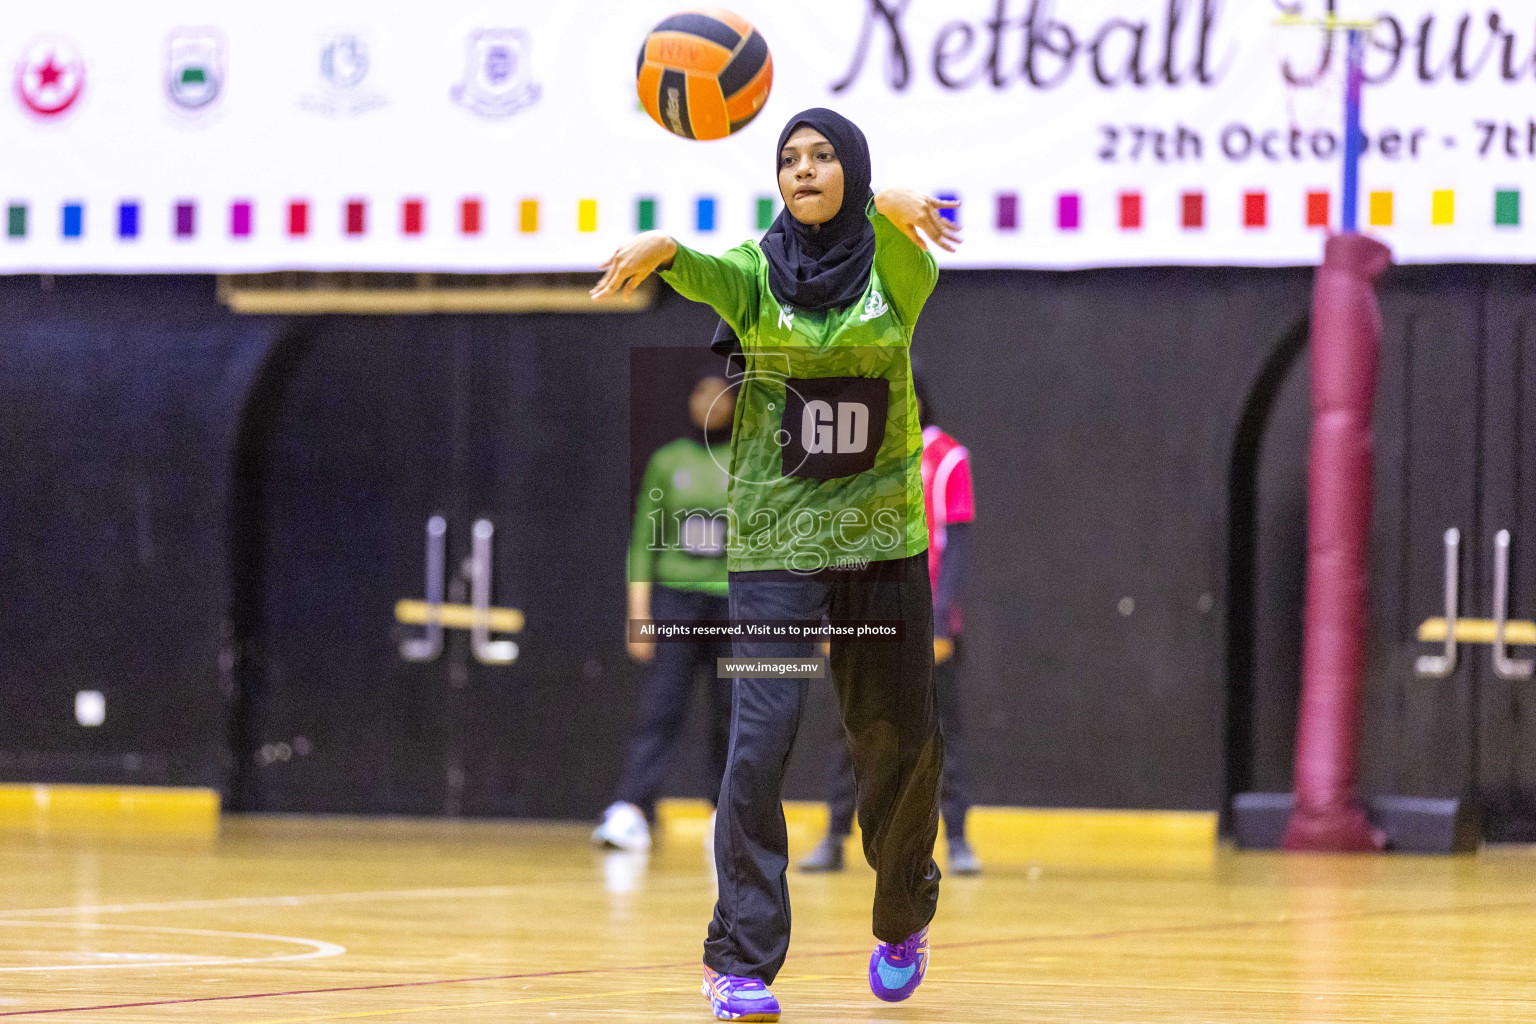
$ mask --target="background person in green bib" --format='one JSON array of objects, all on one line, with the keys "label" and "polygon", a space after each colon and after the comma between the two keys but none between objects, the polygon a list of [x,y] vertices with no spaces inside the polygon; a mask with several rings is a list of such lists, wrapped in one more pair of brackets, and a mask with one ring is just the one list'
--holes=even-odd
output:
[{"label": "background person in green bib", "polygon": [[[899,641],[832,640],[831,670],[858,782],[858,810],[866,857],[877,873],[869,986],[883,1000],[907,999],[921,981],[928,961],[927,928],[937,905],[939,873],[932,856],[938,825],[937,795],[943,756],[933,685],[933,628],[921,470],[922,440],[912,387],[909,351],[918,314],[937,281],[936,266],[919,232],[949,251],[959,236],[941,211],[954,205],[903,188],[871,193],[869,148],[859,128],[829,109],[812,108],[789,119],[774,155],[785,209],[760,242],[747,242],[716,258],[697,252],[656,231],[639,236],[613,254],[593,295],[628,294],[654,270],[686,297],[710,304],[739,339],[742,351],[730,464],[728,562],[731,619],[900,623]],[[785,961],[790,936],[786,829],[780,800],[783,774],[807,693],[808,681],[769,677],[736,679],[730,750],[719,799],[715,842],[719,895],[705,945],[705,990],[719,1018],[777,1020],[780,1007],[767,988]],[[814,656],[814,639],[787,642],[737,638],[735,658]]]},{"label": "background person in green bib", "polygon": [[[629,621],[649,620],[722,621],[729,619],[725,557],[727,463],[735,394],[725,379],[712,373],[696,381],[687,400],[693,430],[656,450],[647,463],[637,498],[627,562]],[[716,679],[716,658],[731,656],[729,643],[710,640],[673,640],[666,642],[630,639],[627,647],[633,660],[649,666],[640,696],[641,722],[631,740],[615,798],[592,836],[594,843],[629,850],[646,850],[652,845],[649,824],[655,820],[655,804],[686,720],[696,671],[706,668],[709,730],[706,760],[712,802],[717,794],[727,755],[731,697],[731,681]]]}]

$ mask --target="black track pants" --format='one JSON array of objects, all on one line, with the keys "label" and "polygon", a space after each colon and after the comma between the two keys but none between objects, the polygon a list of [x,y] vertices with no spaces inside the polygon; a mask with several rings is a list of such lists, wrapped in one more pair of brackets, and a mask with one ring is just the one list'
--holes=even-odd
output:
[{"label": "black track pants", "polygon": [[[827,570],[813,577],[795,578],[780,572],[730,574],[730,605],[733,619],[850,620],[903,620],[902,642],[834,641],[830,668],[858,780],[859,816],[866,858],[877,874],[872,931],[882,941],[899,942],[928,925],[936,909],[940,875],[932,856],[939,820],[937,803],[943,756],[933,684],[931,592],[925,553],[905,559],[874,563],[857,575]],[[736,680],[729,754],[719,799],[715,843],[719,896],[705,945],[704,963],[718,972],[772,981],[784,962],[790,940],[787,837],[781,802],[782,779],[808,691],[807,680],[745,678]],[[733,657],[812,657],[816,644],[736,640]]]}]

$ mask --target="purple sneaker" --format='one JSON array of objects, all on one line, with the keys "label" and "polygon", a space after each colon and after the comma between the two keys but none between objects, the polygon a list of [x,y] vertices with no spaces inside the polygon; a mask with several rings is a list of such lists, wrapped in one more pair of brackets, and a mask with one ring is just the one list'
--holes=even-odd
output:
[{"label": "purple sneaker", "polygon": [[716,1019],[729,1021],[772,1022],[780,1019],[780,1006],[762,980],[738,976],[721,974],[705,966],[702,992],[711,1002]]},{"label": "purple sneaker", "polygon": [[895,1002],[907,999],[922,982],[929,962],[928,929],[924,929],[898,944],[878,943],[871,957],[869,968],[869,982],[872,993],[882,1001]]}]

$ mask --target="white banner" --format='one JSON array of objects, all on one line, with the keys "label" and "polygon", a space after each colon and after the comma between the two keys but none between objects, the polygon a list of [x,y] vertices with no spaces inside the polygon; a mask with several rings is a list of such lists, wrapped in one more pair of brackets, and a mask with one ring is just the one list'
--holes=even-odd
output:
[{"label": "white banner", "polygon": [[[679,0],[557,0],[487,3],[470,0],[290,0],[214,5],[183,0],[77,0],[12,6],[0,26],[0,63],[13,77],[0,106],[0,272],[241,271],[284,269],[503,271],[591,269],[626,235],[651,224],[716,253],[758,233],[777,205],[773,146],[785,118],[804,106],[831,105],[862,125],[872,144],[876,187],[898,184],[959,197],[966,241],[947,266],[1047,268],[1149,264],[1313,264],[1340,208],[1343,41],[1314,28],[1276,28],[1277,0],[731,0],[767,39],[775,63],[774,91],[759,118],[727,141],[697,142],[673,137],[643,114],[633,89],[637,54],[646,31],[682,5]],[[1533,250],[1532,189],[1536,187],[1536,1],[1340,3],[1340,15],[1380,19],[1367,42],[1360,222],[1405,261],[1526,261]],[[1326,12],[1324,0],[1286,0],[1285,8],[1313,18]]]}]

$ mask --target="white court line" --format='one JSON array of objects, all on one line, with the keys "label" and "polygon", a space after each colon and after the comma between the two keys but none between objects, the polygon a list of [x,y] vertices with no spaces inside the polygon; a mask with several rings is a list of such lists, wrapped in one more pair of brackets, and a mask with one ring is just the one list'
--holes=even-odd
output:
[{"label": "white court line", "polygon": [[[62,916],[149,911],[168,911],[271,906],[302,906],[324,903],[364,902],[373,900],[463,898],[509,895],[561,885],[601,886],[601,881],[587,878],[533,882],[511,885],[388,890],[314,894],[216,898],[167,902],[71,906],[0,911],[0,923],[38,916]],[[661,889],[697,885],[697,878],[681,878],[665,880],[647,880],[645,889]]]},{"label": "white court line", "polygon": [[114,925],[89,922],[40,922],[16,920],[0,922],[0,926],[81,929],[164,933],[228,939],[232,938],[311,947],[306,952],[250,957],[227,957],[196,960],[154,961],[0,967],[0,973],[41,972],[73,970],[128,969],[155,967],[195,967],[308,960],[338,956],[347,952],[345,947],[325,941],[255,933],[148,925]]},{"label": "white court line", "polygon": [[120,904],[71,906],[0,911],[0,921],[40,916],[157,911],[212,909],[227,907],[302,906],[316,903],[362,901],[381,899],[426,899],[509,894],[530,887],[525,885],[370,891],[334,893],[213,898],[192,900]]}]

